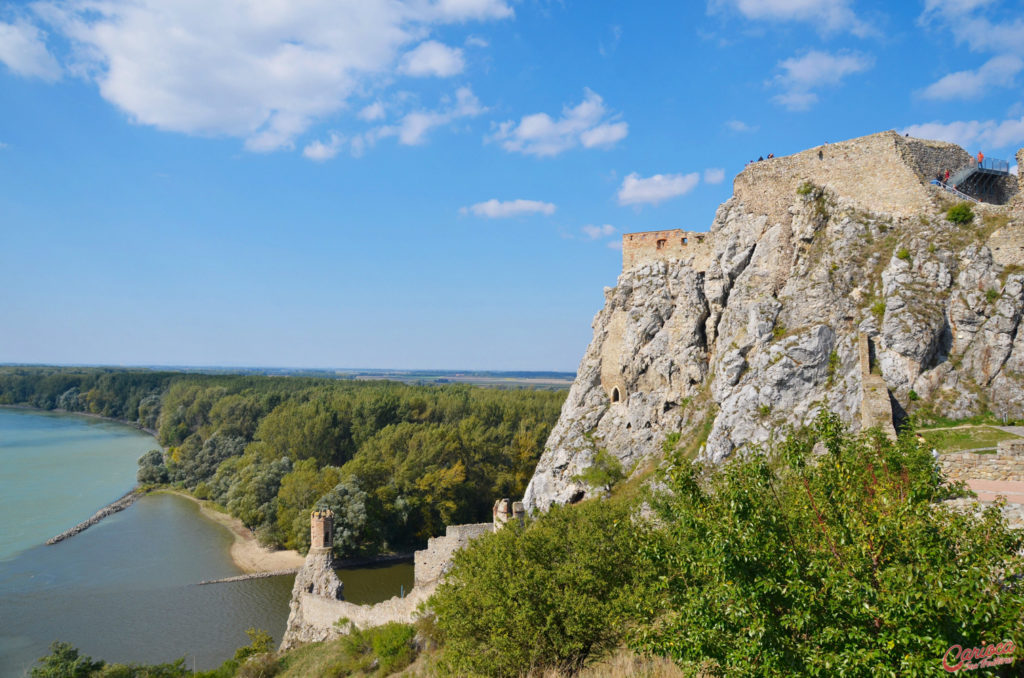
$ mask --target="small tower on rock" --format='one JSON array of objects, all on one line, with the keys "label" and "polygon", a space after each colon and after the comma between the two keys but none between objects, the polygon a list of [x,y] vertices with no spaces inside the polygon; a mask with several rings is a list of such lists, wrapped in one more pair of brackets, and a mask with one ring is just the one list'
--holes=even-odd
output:
[{"label": "small tower on rock", "polygon": [[523,502],[513,502],[507,498],[503,498],[496,501],[493,510],[494,531],[502,528],[510,521],[516,521],[522,526],[524,522],[525,511]]},{"label": "small tower on rock", "polygon": [[329,510],[315,510],[311,513],[310,520],[310,532],[311,542],[310,551],[317,549],[323,549],[328,550],[332,548],[333,544],[333,512]]}]

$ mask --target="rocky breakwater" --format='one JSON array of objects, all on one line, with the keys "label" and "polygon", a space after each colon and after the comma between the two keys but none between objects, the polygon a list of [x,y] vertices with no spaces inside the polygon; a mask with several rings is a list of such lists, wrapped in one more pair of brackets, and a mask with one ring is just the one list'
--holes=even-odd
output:
[{"label": "rocky breakwater", "polygon": [[139,490],[134,489],[113,502],[102,508],[94,514],[88,519],[65,531],[47,540],[45,545],[53,545],[78,534],[113,514],[124,510],[133,504],[142,494]]},{"label": "rocky breakwater", "polygon": [[[1013,418],[1024,417],[1024,333],[1019,332],[1024,301],[1024,264],[993,255],[996,234],[1000,247],[1024,245],[1024,204],[1017,195],[1005,206],[974,204],[975,219],[967,224],[951,223],[945,216],[954,199],[927,182],[940,168],[958,166],[968,155],[956,145],[906,138],[888,131],[751,165],[735,178],[733,196],[719,207],[699,256],[648,257],[623,271],[593,323],[594,336],[523,500],[531,511],[581,499],[593,491],[578,478],[604,447],[634,473],[660,458],[668,447],[683,446],[715,463],[745,446],[766,443],[789,427],[808,423],[823,407],[837,412],[856,429],[876,414],[879,402],[863,417],[864,394],[887,390],[895,422],[920,407],[956,419],[986,410]],[[879,379],[865,388],[860,336],[871,342],[870,372]]]}]

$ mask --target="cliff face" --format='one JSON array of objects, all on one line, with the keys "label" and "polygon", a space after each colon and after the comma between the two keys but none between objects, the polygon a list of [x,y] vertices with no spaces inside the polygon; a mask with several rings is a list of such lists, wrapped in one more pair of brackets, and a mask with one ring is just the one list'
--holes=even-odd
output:
[{"label": "cliff face", "polygon": [[[974,222],[964,226],[946,221],[945,211],[954,201],[926,181],[940,170],[964,165],[968,154],[954,145],[906,139],[890,131],[748,166],[735,180],[733,197],[719,208],[707,238],[691,254],[674,252],[670,258],[630,257],[641,264],[624,271],[593,322],[594,336],[524,499],[530,511],[582,498],[592,491],[576,477],[591,464],[597,449],[605,448],[623,462],[625,470],[638,469],[673,445],[690,447],[710,461],[719,461],[746,444],[766,442],[787,426],[807,423],[823,406],[836,411],[856,428],[861,425],[870,369],[881,376],[891,395],[895,417],[923,406],[956,419],[986,410],[1016,418],[1024,415],[1024,334],[1019,332],[1024,301],[1024,207],[1019,194],[1007,206],[977,205]],[[862,368],[857,340],[867,336],[872,358]]]}]

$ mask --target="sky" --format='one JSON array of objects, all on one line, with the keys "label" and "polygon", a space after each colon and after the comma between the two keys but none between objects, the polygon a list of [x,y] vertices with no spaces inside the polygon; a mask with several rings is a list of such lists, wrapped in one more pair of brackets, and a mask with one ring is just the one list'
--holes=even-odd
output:
[{"label": "sky", "polygon": [[673,228],[706,231],[746,161],[889,129],[959,143],[973,153],[1011,160],[1024,139],[1024,2],[1008,0],[932,0],[893,3],[850,0],[711,0],[707,2],[633,2],[518,0],[0,0],[0,363],[244,366],[575,371],[591,336],[591,322],[620,271],[622,233]]}]

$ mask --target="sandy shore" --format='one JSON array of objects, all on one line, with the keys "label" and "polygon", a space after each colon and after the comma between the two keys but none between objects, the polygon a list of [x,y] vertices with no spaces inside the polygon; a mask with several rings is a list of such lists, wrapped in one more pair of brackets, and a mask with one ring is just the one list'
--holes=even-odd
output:
[{"label": "sandy shore", "polygon": [[236,518],[210,507],[208,502],[197,499],[185,493],[173,490],[157,490],[153,493],[169,493],[188,499],[198,504],[203,515],[225,527],[232,533],[234,540],[229,552],[232,559],[239,568],[248,573],[271,572],[301,568],[304,562],[304,556],[293,550],[272,551],[259,545],[253,533]]}]

